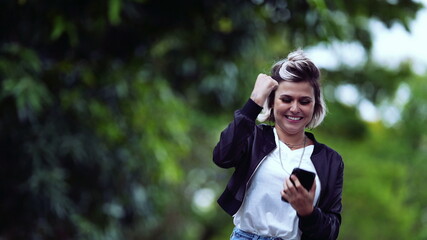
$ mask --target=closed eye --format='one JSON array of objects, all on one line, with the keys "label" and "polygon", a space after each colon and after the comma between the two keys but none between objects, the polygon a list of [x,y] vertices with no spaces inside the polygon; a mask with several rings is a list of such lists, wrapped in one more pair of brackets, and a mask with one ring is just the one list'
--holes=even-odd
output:
[{"label": "closed eye", "polygon": [[300,100],[300,104],[303,105],[307,105],[311,103],[313,101],[310,99],[306,99],[304,100]]},{"label": "closed eye", "polygon": [[281,97],[280,100],[285,103],[291,103],[293,100],[293,98],[289,97]]},{"label": "closed eye", "polygon": [[[298,100],[299,104],[303,105],[307,105],[311,103],[312,103],[312,99],[309,97],[303,97]],[[280,100],[285,103],[290,103],[295,100],[294,99],[294,98],[287,96],[282,96],[284,97],[280,97]]]}]

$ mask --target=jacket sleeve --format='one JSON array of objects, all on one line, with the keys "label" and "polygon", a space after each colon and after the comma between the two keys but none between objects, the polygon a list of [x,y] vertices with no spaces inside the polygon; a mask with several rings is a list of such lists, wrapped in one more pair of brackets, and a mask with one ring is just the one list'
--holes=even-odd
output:
[{"label": "jacket sleeve", "polygon": [[214,163],[220,167],[225,168],[229,168],[237,166],[240,161],[243,157],[247,148],[248,143],[248,139],[253,133],[256,126],[256,122],[255,121],[257,116],[261,112],[262,108],[250,99],[249,99],[243,107],[235,112],[233,121],[228,125],[226,129],[221,132],[220,139],[213,151],[213,159]]},{"label": "jacket sleeve", "polygon": [[299,215],[299,227],[303,234],[301,239],[308,240],[313,240],[317,239],[326,240],[334,240],[338,238],[339,229],[341,224],[342,197],[343,179],[344,164],[340,156],[338,156],[340,163],[336,170],[337,170],[336,178],[334,182],[334,191],[329,194],[327,207],[316,207],[311,215],[303,217]]}]

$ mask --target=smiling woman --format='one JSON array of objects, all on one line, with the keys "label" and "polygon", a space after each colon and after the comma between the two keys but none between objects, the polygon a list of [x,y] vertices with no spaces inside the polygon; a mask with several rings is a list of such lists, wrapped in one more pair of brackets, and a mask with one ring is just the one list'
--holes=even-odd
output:
[{"label": "smiling woman", "polygon": [[[219,166],[225,168],[236,168],[232,178],[218,201],[221,207],[234,218],[235,227],[231,239],[235,240],[252,238],[261,239],[337,239],[341,222],[341,201],[344,165],[341,156],[329,147],[316,141],[313,134],[304,132],[306,128],[316,128],[324,118],[326,110],[320,87],[320,71],[311,60],[307,58],[301,49],[289,54],[287,58],[276,63],[272,68],[271,76],[259,73],[251,95],[244,107],[236,111],[234,119],[222,133],[213,153],[213,160]],[[269,120],[275,124],[271,126],[264,124],[256,125],[256,117],[261,121]],[[310,174],[310,178],[301,175],[297,176],[294,172]],[[308,187],[304,187],[301,182],[308,182]]]}]

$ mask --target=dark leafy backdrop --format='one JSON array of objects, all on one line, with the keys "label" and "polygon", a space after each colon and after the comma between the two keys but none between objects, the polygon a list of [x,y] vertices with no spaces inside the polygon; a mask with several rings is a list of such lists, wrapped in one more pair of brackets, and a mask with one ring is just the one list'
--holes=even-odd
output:
[{"label": "dark leafy backdrop", "polygon": [[[409,62],[395,69],[389,69],[370,59],[372,40],[368,25],[373,18],[390,27],[397,22],[406,28],[422,6],[414,1],[352,1],[336,0],[274,1],[202,0],[184,1],[118,0],[64,1],[4,0],[0,4],[0,239],[227,239],[232,227],[232,220],[214,203],[231,173],[214,167],[211,161],[211,153],[221,130],[232,117],[232,112],[246,101],[258,72],[268,72],[271,64],[292,50],[338,41],[359,43],[366,50],[366,61],[355,68],[343,65],[333,70],[322,69],[330,113],[324,124],[314,131],[319,139],[341,152],[346,162],[343,221],[340,239],[426,239],[426,194],[421,185],[425,182],[427,134],[425,130],[426,78],[412,72]],[[351,84],[359,90],[360,96],[379,106],[395,97],[397,90],[403,86],[410,89],[410,98],[401,110],[401,121],[389,128],[381,122],[369,123],[361,119],[355,106],[344,105],[333,94],[334,88],[344,84]]]}]

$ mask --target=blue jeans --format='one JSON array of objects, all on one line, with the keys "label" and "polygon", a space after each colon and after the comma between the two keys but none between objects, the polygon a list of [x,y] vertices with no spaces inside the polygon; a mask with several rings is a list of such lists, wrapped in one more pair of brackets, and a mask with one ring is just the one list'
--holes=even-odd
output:
[{"label": "blue jeans", "polygon": [[230,240],[284,240],[284,239],[277,237],[267,237],[261,236],[251,233],[246,232],[241,230],[237,228],[234,228],[233,232],[230,238]]}]

